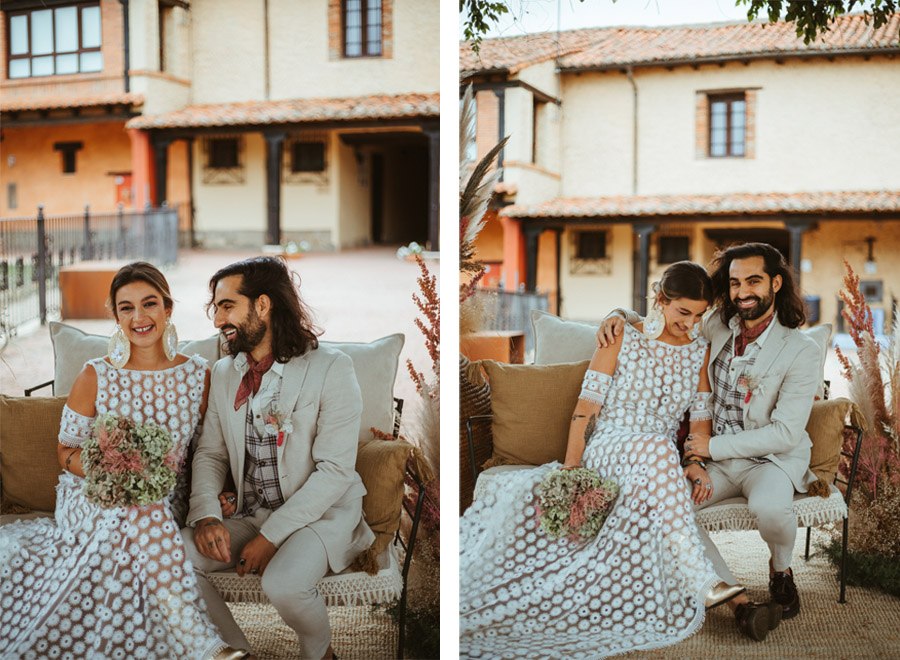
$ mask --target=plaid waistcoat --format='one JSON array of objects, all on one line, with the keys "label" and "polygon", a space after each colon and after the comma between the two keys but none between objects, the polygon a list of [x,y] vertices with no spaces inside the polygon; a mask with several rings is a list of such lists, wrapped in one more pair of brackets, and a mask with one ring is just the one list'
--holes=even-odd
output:
[{"label": "plaid waistcoat", "polygon": [[275,511],[285,502],[280,485],[277,461],[277,434],[272,435],[259,431],[253,420],[252,406],[248,402],[245,426],[245,453],[243,514],[252,515],[260,506]]}]

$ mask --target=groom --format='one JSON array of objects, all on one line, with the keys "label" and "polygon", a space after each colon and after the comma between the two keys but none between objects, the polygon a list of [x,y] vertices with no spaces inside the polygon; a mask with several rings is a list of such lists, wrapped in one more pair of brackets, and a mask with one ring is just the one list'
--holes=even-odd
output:
[{"label": "groom", "polygon": [[[700,505],[701,509],[728,498],[743,495],[758,521],[759,532],[771,551],[769,589],[774,601],[782,606],[784,619],[799,614],[800,600],[790,565],[797,531],[797,519],[792,507],[794,492],[804,492],[815,478],[809,470],[811,442],[805,428],[822,375],[822,360],[817,344],[797,329],[805,322],[805,309],[791,270],[779,251],[765,243],[749,243],[728,248],[716,256],[711,274],[718,309],[704,321],[703,334],[711,343],[709,375],[713,390],[713,437],[689,437],[685,445],[685,459],[692,455],[704,459],[712,484],[712,497]],[[701,530],[711,560],[721,578],[731,584],[737,583],[713,544]],[[597,334],[601,346],[621,330],[622,318],[609,316]],[[633,323],[640,319],[635,313],[614,310]]]},{"label": "groom", "polygon": [[[222,599],[204,574],[236,567],[237,575],[260,574],[262,588],[285,622],[299,635],[303,658],[332,658],[331,635],[325,604],[315,585],[328,571],[341,572],[375,538],[362,517],[362,497],[366,492],[355,466],[362,400],[350,358],[338,351],[319,346],[316,331],[283,260],[260,256],[221,268],[209,281],[215,325],[226,339],[228,356],[214,364],[206,417],[194,457],[188,528],[182,530],[188,556],[198,570],[197,578],[212,619],[230,646],[250,651],[250,646]],[[230,475],[236,490],[235,515],[223,520],[219,497]]]}]

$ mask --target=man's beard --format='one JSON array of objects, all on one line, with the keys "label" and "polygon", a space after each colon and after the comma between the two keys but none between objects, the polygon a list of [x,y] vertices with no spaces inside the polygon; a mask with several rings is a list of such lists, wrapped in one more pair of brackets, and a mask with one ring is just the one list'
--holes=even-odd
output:
[{"label": "man's beard", "polygon": [[224,347],[228,354],[233,357],[237,356],[240,352],[250,353],[262,340],[268,327],[258,317],[252,306],[244,322],[236,326],[231,325],[223,326],[220,331],[224,333],[227,329],[235,329],[235,337],[231,340],[226,342]]},{"label": "man's beard", "polygon": [[751,297],[757,301],[753,307],[747,308],[742,308],[737,305],[737,300],[733,298],[732,303],[734,305],[738,315],[743,320],[757,320],[766,314],[772,305],[775,297],[774,287],[770,284],[770,290],[768,295],[762,298],[755,297]]}]

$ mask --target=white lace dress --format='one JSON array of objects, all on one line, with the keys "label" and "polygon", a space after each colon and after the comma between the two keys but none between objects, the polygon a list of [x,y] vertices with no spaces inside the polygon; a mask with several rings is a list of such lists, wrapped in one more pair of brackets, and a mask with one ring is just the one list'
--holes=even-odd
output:
[{"label": "white lace dress", "polygon": [[708,394],[696,393],[708,343],[702,338],[680,348],[650,339],[627,324],[617,366],[613,378],[589,370],[581,397],[598,400],[598,391],[606,393],[596,428],[585,449],[582,462],[618,484],[621,492],[601,532],[589,542],[550,539],[540,528],[535,506],[535,488],[556,463],[507,474],[467,510],[460,522],[460,656],[479,658],[597,658],[639,649],[652,649],[676,643],[697,631],[704,621],[704,596],[719,579],[705,556],[695,522],[689,488],[673,441],[684,413],[691,406],[693,418],[708,417]]},{"label": "white lace dress", "polygon": [[[58,482],[55,518],[15,522],[0,528],[0,658],[209,658],[225,645],[209,620],[168,499],[147,506],[104,509],[88,501],[83,494],[83,479],[65,471]],[[101,358],[89,362],[97,372],[98,392],[95,404],[98,414],[112,413],[142,423],[153,422],[168,429],[183,461],[199,420],[206,362],[197,355],[181,365],[155,372],[115,369]],[[65,407],[59,441],[77,447],[89,436],[91,420]]]}]

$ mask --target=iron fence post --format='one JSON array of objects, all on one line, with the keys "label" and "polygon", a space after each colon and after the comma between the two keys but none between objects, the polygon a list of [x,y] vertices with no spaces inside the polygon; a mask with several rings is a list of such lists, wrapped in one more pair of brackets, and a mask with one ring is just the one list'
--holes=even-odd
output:
[{"label": "iron fence post", "polygon": [[38,254],[37,267],[40,321],[41,325],[46,325],[47,315],[46,265],[46,237],[45,222],[43,210],[43,205],[39,205],[37,219],[37,250]]},{"label": "iron fence post", "polygon": [[93,259],[93,249],[90,226],[90,209],[89,205],[85,205],[83,224],[83,236],[84,244],[82,250],[82,260],[87,261]]}]

